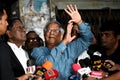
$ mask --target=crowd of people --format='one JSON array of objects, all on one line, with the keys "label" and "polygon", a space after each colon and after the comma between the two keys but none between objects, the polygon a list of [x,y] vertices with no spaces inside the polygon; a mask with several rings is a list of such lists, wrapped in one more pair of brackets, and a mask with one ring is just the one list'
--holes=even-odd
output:
[{"label": "crowd of people", "polygon": [[[71,5],[71,4],[66,6],[68,7],[63,10],[72,18],[68,21],[68,25],[66,27],[66,32],[63,28],[61,24],[57,21],[51,21],[45,26],[44,31],[44,36],[45,40],[44,42],[35,31],[29,31],[27,34],[23,23],[19,18],[14,16],[14,17],[7,19],[8,16],[4,7],[0,5],[0,36],[4,35],[7,39],[4,41],[0,39],[0,80],[27,80],[32,77],[38,80],[42,80],[43,77],[40,77],[34,74],[29,73],[28,74],[26,70],[27,66],[27,61],[31,59],[34,60],[36,66],[40,66],[46,62],[46,61],[50,61],[53,65],[53,69],[55,69],[58,71],[59,75],[55,80],[69,80],[70,77],[76,73],[72,70],[72,64],[74,64],[79,55],[82,54],[83,51],[88,50],[89,50],[91,45],[94,46],[99,46],[101,54],[102,54],[101,58],[104,62],[102,64],[101,70],[104,74],[103,77],[99,79],[102,80],[120,80],[120,62],[119,58],[120,54],[120,31],[119,33],[120,27],[120,23],[119,21],[111,20],[107,20],[102,23],[101,24],[99,35],[99,38],[96,37],[92,30],[90,25],[82,20],[82,18],[78,10],[76,5]],[[96,80],[97,78],[89,76],[88,76],[84,79],[87,80]],[[109,63],[110,64],[105,64],[105,63]],[[97,41],[93,43],[93,41]]]}]

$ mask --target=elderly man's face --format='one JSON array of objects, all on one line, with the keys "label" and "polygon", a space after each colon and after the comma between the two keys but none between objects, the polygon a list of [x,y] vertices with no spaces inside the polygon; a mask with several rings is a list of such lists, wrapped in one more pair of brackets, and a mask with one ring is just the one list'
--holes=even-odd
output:
[{"label": "elderly man's face", "polygon": [[26,31],[24,25],[18,20],[17,19],[14,23],[12,28],[10,29],[12,30],[7,30],[7,33],[10,39],[11,40],[15,42],[24,42],[26,39]]},{"label": "elderly man's face", "polygon": [[57,46],[60,42],[62,40],[63,34],[61,34],[59,25],[55,23],[53,23],[49,25],[46,31],[45,36],[45,40],[47,45]]}]

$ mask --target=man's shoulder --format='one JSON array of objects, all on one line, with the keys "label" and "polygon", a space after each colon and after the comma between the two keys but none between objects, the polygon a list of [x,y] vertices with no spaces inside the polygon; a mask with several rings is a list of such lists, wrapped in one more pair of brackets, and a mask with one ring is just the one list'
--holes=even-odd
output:
[{"label": "man's shoulder", "polygon": [[0,48],[7,47],[9,47],[6,42],[0,41]]},{"label": "man's shoulder", "polygon": [[44,46],[42,46],[38,47],[33,48],[32,52],[33,51],[41,51],[48,50],[50,49]]}]

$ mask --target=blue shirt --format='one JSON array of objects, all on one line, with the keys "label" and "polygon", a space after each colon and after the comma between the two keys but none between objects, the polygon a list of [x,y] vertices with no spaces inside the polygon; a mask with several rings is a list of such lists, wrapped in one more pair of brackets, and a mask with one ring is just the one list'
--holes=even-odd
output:
[{"label": "blue shirt", "polygon": [[42,47],[34,48],[31,54],[32,57],[34,58],[37,65],[41,65],[47,60],[51,61],[53,65],[53,69],[56,69],[59,73],[59,78],[56,80],[68,80],[68,77],[71,76],[72,70],[71,66],[74,62],[77,57],[85,50],[86,50],[91,43],[93,39],[93,35],[90,29],[90,26],[86,23],[81,23],[83,24],[79,25],[79,27],[78,27],[81,34],[81,37],[74,41],[73,41],[70,43],[66,45],[62,42],[57,46],[52,49],[50,49],[46,47]]}]

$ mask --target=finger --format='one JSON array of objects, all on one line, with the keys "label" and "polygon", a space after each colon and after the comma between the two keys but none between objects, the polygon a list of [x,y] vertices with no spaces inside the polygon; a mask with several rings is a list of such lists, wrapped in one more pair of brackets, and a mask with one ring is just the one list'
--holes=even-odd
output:
[{"label": "finger", "polygon": [[38,77],[37,80],[42,80],[42,78],[40,77]]},{"label": "finger", "polygon": [[67,27],[67,33],[71,35],[71,32],[73,27],[73,23],[69,23]]},{"label": "finger", "polygon": [[73,20],[69,20],[68,23],[69,25],[69,23],[73,23]]},{"label": "finger", "polygon": [[114,62],[111,60],[105,60],[105,62]]},{"label": "finger", "polygon": [[113,67],[109,64],[107,65],[108,69],[111,69]]},{"label": "finger", "polygon": [[73,25],[72,21],[71,23],[68,23],[67,30],[69,30],[69,32],[71,32]]},{"label": "finger", "polygon": [[72,7],[74,6],[70,4],[70,8],[72,12],[75,11],[74,7]]},{"label": "finger", "polygon": [[71,41],[75,39],[77,37],[75,35],[71,37]]},{"label": "finger", "polygon": [[104,66],[106,67],[104,68],[110,69],[114,66],[109,63],[110,62],[105,62]]},{"label": "finger", "polygon": [[73,12],[71,6],[72,5],[67,5],[67,7],[70,13]]},{"label": "finger", "polygon": [[75,6],[75,11],[78,11],[76,4]]},{"label": "finger", "polygon": [[109,68],[111,69],[107,69],[110,71],[114,71],[114,68]]},{"label": "finger", "polygon": [[66,9],[64,9],[67,14],[70,15],[72,14]]},{"label": "finger", "polygon": [[72,20],[72,19],[68,21],[68,23],[72,23],[76,21],[74,20]]},{"label": "finger", "polygon": [[105,62],[107,62],[112,65],[116,65],[115,64],[112,60],[105,60]]}]

